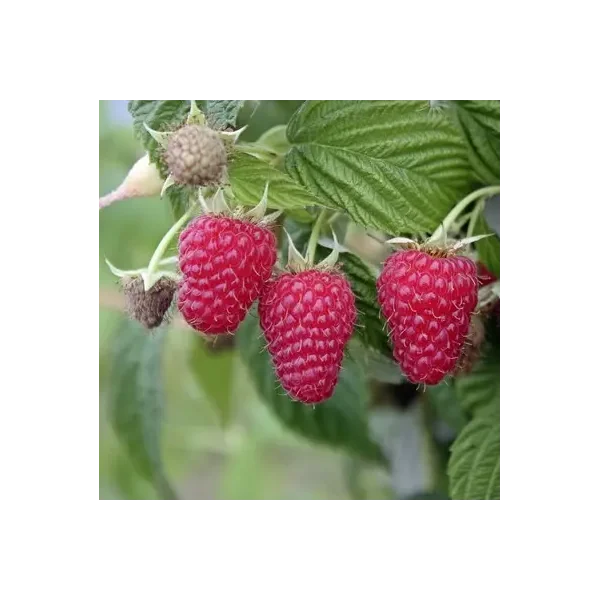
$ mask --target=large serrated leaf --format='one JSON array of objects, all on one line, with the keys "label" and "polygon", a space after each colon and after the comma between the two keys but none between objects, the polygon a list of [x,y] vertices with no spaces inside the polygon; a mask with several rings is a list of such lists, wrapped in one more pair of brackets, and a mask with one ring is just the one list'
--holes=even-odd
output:
[{"label": "large serrated leaf", "polygon": [[475,366],[471,373],[457,377],[455,383],[455,389],[462,409],[467,413],[476,417],[480,415],[495,416],[499,420],[500,404],[500,369],[499,348],[488,344],[482,357]]},{"label": "large serrated leaf", "polygon": [[138,472],[152,483],[161,497],[168,499],[176,497],[165,475],[161,457],[160,442],[160,435],[164,395],[162,381],[161,356],[167,330],[164,326],[150,333],[135,321],[126,321],[120,329],[115,340],[113,364],[109,399],[110,421],[116,434]]},{"label": "large serrated leaf", "polygon": [[488,184],[497,184],[500,180],[500,101],[488,100],[486,101],[457,101],[451,104],[450,110],[454,113],[455,119],[462,131],[468,145],[468,156],[475,176],[482,182]]},{"label": "large serrated leaf", "polygon": [[233,155],[229,167],[229,178],[235,197],[241,204],[250,205],[256,205],[261,199],[267,182],[269,183],[268,202],[270,207],[280,209],[300,209],[317,204],[318,199],[283,172],[271,166],[259,159],[251,155],[240,152]]},{"label": "large serrated leaf", "polygon": [[240,354],[247,367],[261,399],[287,427],[303,436],[319,442],[341,448],[369,460],[383,460],[379,448],[370,437],[367,416],[368,389],[363,373],[353,361],[346,357],[335,393],[329,400],[314,407],[293,401],[285,393],[276,379],[269,355],[255,313],[251,313],[242,325],[236,339]]},{"label": "large serrated leaf", "polygon": [[286,169],[290,175],[316,195],[329,207],[346,212],[357,223],[396,235],[429,231],[437,227],[457,200],[467,191],[470,171],[465,144],[454,124],[442,114],[431,110],[428,102],[406,101],[307,101],[295,114],[288,125],[287,136],[293,146],[286,156]]},{"label": "large serrated leaf", "polygon": [[468,424],[463,430],[452,446],[448,469],[450,493],[452,499],[500,499],[500,425],[497,419],[490,417],[478,417]]},{"label": "large serrated leaf", "polygon": [[223,130],[229,128],[235,128],[238,114],[244,103],[244,100],[206,100],[206,115],[209,126],[218,130]]}]

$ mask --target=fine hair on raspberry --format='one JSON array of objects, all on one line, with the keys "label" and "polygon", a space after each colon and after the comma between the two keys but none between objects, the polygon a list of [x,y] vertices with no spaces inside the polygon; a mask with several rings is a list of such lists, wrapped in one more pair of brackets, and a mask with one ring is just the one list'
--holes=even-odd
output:
[{"label": "fine hair on raspberry", "polygon": [[245,219],[210,214],[201,216],[190,222],[181,234],[179,240],[179,265],[182,275],[179,287],[178,306],[182,315],[190,326],[205,334],[222,334],[235,332],[258,296],[261,289],[270,277],[276,258],[276,239],[272,231],[266,227]]},{"label": "fine hair on raspberry", "polygon": [[333,394],[342,364],[344,348],[352,333],[356,319],[355,300],[349,284],[342,274],[334,270],[323,270],[315,268],[295,273],[287,272],[268,282],[262,291],[259,300],[259,319],[279,381],[285,390],[291,397],[304,403],[313,404],[326,400]]},{"label": "fine hair on raspberry", "polygon": [[468,257],[454,256],[439,249],[421,249],[396,251],[386,261],[377,282],[378,297],[382,312],[387,322],[395,358],[410,382],[435,385],[454,369],[459,358],[468,333],[472,314],[477,304],[478,283],[476,266]]}]

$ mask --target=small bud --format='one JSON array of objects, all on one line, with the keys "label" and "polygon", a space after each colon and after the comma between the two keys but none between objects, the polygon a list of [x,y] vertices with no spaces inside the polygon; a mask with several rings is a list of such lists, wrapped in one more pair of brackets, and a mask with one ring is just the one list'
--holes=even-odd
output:
[{"label": "small bud", "polygon": [[131,198],[154,196],[160,194],[164,182],[158,170],[154,164],[150,162],[148,154],[146,154],[135,163],[120,186],[113,192],[99,199],[99,209],[106,207],[114,202]]}]

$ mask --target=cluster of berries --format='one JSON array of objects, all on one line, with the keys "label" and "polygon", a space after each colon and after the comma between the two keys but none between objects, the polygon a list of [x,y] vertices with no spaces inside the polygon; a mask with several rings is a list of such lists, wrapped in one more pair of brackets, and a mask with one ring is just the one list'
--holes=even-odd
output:
[{"label": "cluster of berries", "polygon": [[[293,397],[305,403],[318,403],[330,397],[336,385],[346,344],[351,336],[356,320],[355,300],[348,280],[334,267],[310,266],[273,276],[272,271],[276,261],[276,239],[268,227],[249,220],[204,214],[190,223],[179,237],[179,262],[183,277],[179,290],[178,307],[186,321],[195,329],[206,334],[234,333],[257,298],[258,314],[277,375],[284,389]],[[450,251],[425,247],[419,249],[399,250],[387,258],[377,282],[378,299],[388,325],[395,358],[411,382],[436,385],[448,374],[467,367],[477,337],[482,339],[480,327],[476,327],[469,344],[471,319],[477,304],[479,282],[476,264],[466,257],[453,255]]]},{"label": "cluster of berries", "polygon": [[[204,334],[230,334],[235,332],[256,300],[260,322],[277,375],[283,387],[291,396],[304,403],[319,403],[331,396],[337,383],[345,347],[353,332],[357,314],[353,292],[344,275],[331,264],[291,266],[282,274],[272,274],[278,256],[276,238],[266,222],[254,214],[204,214],[190,222],[179,237],[178,260],[182,276],[178,286],[178,309],[189,325]],[[469,258],[455,255],[453,250],[413,244],[410,248],[396,252],[387,259],[377,282],[377,292],[383,315],[387,321],[395,358],[410,382],[436,385],[448,374],[465,370],[473,360],[472,349],[482,334],[482,327],[473,327],[472,317],[477,304],[479,287],[477,267]],[[219,135],[204,126],[188,125],[169,138],[164,157],[174,182],[190,185],[219,184],[226,168],[226,152]],[[138,315],[149,328],[159,324],[169,303],[165,298],[175,292],[175,282],[165,277],[146,293],[149,309]],[[129,282],[129,295],[139,299],[131,305],[139,307],[140,283]]]}]

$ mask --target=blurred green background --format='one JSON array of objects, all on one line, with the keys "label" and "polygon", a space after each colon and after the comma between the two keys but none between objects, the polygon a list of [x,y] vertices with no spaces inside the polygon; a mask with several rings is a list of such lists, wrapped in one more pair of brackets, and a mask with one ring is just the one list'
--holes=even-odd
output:
[{"label": "blurred green background", "polygon": [[[215,347],[207,346],[198,336],[175,318],[169,328],[164,363],[166,395],[162,448],[166,472],[181,499],[352,499],[393,497],[390,477],[384,469],[364,464],[343,453],[306,440],[286,430],[266,406],[259,401],[235,349],[226,345]],[[153,487],[137,474],[107,421],[107,400],[111,391],[111,365],[113,360],[115,333],[124,322],[123,302],[116,277],[110,273],[104,261],[105,257],[123,270],[146,266],[156,245],[173,222],[172,211],[166,202],[155,197],[118,202],[100,211],[99,219],[100,323],[100,444],[99,491],[100,499],[152,499],[157,497]],[[100,102],[100,196],[118,187],[132,165],[143,153],[140,144],[135,140],[125,100]],[[291,101],[264,101],[259,105],[247,102],[240,117],[240,124],[250,123],[243,137],[250,142],[276,124],[285,123],[300,103]]]}]

